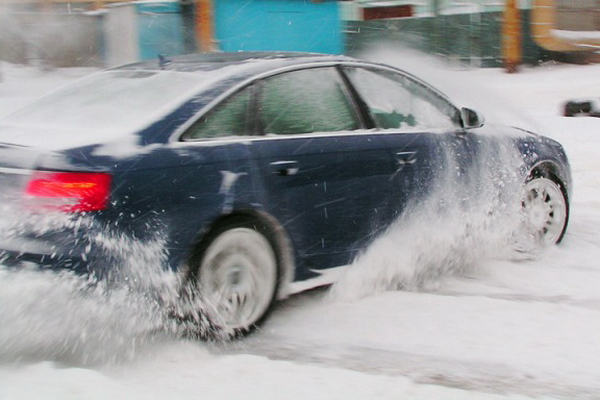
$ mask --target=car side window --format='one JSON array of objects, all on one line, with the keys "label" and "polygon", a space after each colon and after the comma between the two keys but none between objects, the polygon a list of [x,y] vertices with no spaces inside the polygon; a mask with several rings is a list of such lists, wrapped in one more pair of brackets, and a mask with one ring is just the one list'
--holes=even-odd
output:
[{"label": "car side window", "polygon": [[359,129],[360,125],[353,107],[349,100],[344,82],[336,69],[331,67],[317,68],[288,72],[265,79],[261,85],[259,105],[262,127],[265,134],[295,134],[315,132],[323,132],[346,131]]},{"label": "car side window", "polygon": [[235,93],[217,105],[187,130],[182,139],[188,141],[229,136],[241,136],[251,134],[250,129],[250,106],[252,95],[252,87],[247,87]]},{"label": "car side window", "polygon": [[344,69],[350,80],[357,91],[366,104],[373,119],[379,129],[399,129],[404,130],[427,129],[454,129],[458,127],[455,121],[456,108],[435,92],[408,77],[388,71],[353,67]]}]

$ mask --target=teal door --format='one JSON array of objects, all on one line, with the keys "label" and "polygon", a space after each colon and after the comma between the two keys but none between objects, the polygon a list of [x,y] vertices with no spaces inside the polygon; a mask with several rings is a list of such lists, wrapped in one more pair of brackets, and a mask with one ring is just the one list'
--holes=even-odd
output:
[{"label": "teal door", "polygon": [[306,0],[220,0],[215,3],[215,32],[219,50],[225,51],[302,51],[338,54],[343,53],[343,41],[342,28],[337,1],[325,0],[318,2]]},{"label": "teal door", "polygon": [[159,2],[139,3],[133,3],[137,6],[138,22],[139,46],[139,59],[145,60],[157,58],[159,54],[165,56],[170,56],[184,53],[183,21],[181,14],[181,6],[179,2],[167,1]]}]

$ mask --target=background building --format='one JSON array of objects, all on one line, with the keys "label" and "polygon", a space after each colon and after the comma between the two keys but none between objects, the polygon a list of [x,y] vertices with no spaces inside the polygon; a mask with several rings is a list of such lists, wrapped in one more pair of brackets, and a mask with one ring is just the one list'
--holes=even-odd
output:
[{"label": "background building", "polygon": [[[375,45],[408,46],[474,66],[502,66],[502,27],[506,0],[183,0],[132,1],[128,0],[0,0],[0,59],[22,63],[37,63],[54,66],[83,65],[108,66],[148,58],[200,51],[274,50],[356,54]],[[517,0],[520,16],[520,42],[524,62],[533,63],[552,58],[575,60],[590,60],[600,45],[600,0]]]}]

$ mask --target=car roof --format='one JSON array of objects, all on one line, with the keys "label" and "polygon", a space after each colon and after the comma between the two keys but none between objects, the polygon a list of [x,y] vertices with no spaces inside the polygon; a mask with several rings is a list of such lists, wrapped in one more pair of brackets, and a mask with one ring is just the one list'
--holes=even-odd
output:
[{"label": "car roof", "polygon": [[159,56],[154,59],[130,64],[114,68],[111,70],[139,70],[156,71],[163,70],[183,72],[215,71],[229,66],[228,70],[236,71],[240,73],[258,73],[265,72],[282,67],[315,63],[331,63],[347,61],[360,61],[353,58],[341,55],[332,55],[316,53],[286,52],[239,52],[217,53],[202,53],[168,57]]}]

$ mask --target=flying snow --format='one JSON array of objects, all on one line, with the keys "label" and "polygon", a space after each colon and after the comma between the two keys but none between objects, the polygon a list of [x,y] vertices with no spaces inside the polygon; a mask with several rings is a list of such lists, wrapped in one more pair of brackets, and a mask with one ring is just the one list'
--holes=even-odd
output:
[{"label": "flying snow", "polygon": [[461,151],[450,142],[443,142],[438,151],[438,156],[445,160],[435,169],[435,181],[432,191],[424,198],[413,199],[399,218],[356,259],[330,291],[332,299],[345,301],[358,299],[390,290],[415,290],[435,288],[443,277],[472,273],[482,261],[493,259],[511,259],[531,256],[535,249],[530,237],[518,233],[522,223],[521,202],[523,175],[523,160],[512,138],[498,135],[478,138],[478,151],[469,155],[474,158],[468,166],[461,162]]}]

